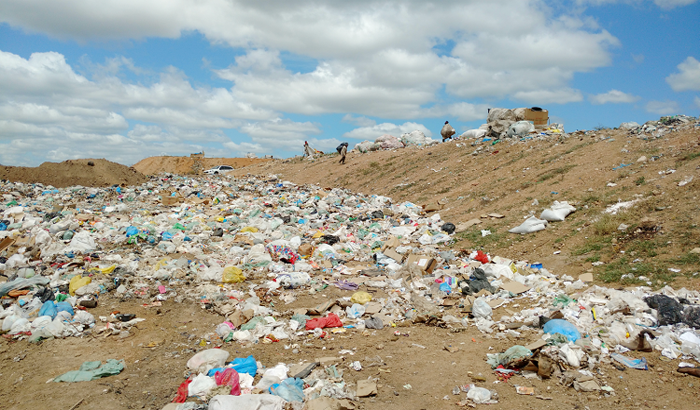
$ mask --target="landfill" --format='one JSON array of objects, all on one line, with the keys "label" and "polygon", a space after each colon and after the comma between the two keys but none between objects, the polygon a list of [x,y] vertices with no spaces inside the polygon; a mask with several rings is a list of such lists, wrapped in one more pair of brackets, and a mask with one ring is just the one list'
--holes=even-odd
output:
[{"label": "landfill", "polygon": [[[640,352],[653,352],[685,368],[695,368],[700,358],[700,292],[666,287],[654,292],[649,287],[614,289],[596,286],[532,262],[512,260],[477,250],[450,250],[445,246],[454,241],[455,225],[411,202],[396,203],[386,196],[367,196],[344,189],[295,184],[275,177],[217,178],[165,175],[137,186],[98,188],[76,186],[65,188],[3,181],[0,191],[4,199],[0,229],[0,273],[8,279],[0,285],[0,318],[4,339],[19,343],[37,343],[56,338],[111,337],[125,339],[145,320],[137,314],[120,312],[95,317],[90,311],[109,300],[137,300],[146,305],[195,304],[219,317],[219,323],[202,332],[171,398],[171,409],[208,408],[212,409],[357,408],[363,398],[380,397],[382,371],[389,371],[381,357],[353,358],[352,341],[341,352],[328,352],[328,357],[295,357],[292,352],[343,335],[369,336],[381,331],[396,340],[407,337],[410,326],[448,328],[452,333],[475,332],[487,340],[512,340],[511,346],[499,352],[485,348],[480,359],[489,364],[501,382],[516,385],[518,394],[536,394],[519,384],[534,378],[605,398],[617,395],[604,375],[612,369],[649,370]],[[103,361],[84,362],[79,369],[55,377],[54,382],[91,381],[124,372],[124,361],[105,352]],[[463,406],[507,401],[475,376],[476,383],[444,386],[443,395]],[[305,294],[321,292],[330,287],[342,294],[314,306],[285,308]],[[256,360],[256,345],[283,343],[290,353],[275,362]],[[577,208],[565,202],[558,202],[541,214],[542,226],[562,220]],[[366,378],[350,382],[348,375],[364,373]],[[422,351],[428,347],[412,343],[413,348]],[[247,354],[234,354],[247,346]]]}]

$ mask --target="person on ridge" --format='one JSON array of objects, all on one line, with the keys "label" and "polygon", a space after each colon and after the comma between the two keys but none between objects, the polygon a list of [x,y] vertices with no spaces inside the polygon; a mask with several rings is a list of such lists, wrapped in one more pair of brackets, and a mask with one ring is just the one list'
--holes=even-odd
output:
[{"label": "person on ridge", "polygon": [[311,148],[307,141],[305,141],[304,146],[304,156],[307,157],[307,156],[313,158],[315,149]]},{"label": "person on ridge", "polygon": [[452,137],[456,132],[454,128],[450,125],[448,121],[445,121],[445,123],[443,127],[442,126],[441,135],[444,143],[447,140],[452,138]]},{"label": "person on ridge", "polygon": [[345,164],[345,161],[347,152],[347,148],[349,144],[346,142],[342,142],[337,148],[337,150],[341,157],[339,161],[340,164]]}]

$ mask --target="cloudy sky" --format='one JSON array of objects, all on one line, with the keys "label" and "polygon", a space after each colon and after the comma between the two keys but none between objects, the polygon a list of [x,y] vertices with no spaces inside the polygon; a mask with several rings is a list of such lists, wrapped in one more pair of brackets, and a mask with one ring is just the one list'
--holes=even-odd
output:
[{"label": "cloudy sky", "polygon": [[101,0],[1,0],[0,5],[0,165],[37,165],[44,161],[60,161],[73,158],[105,158],[129,165],[151,155],[185,155],[204,150],[208,156],[241,156],[249,152],[285,157],[302,154],[303,140],[322,150],[332,150],[341,140],[353,144],[388,133],[396,136],[418,129],[435,138],[446,119],[460,132],[483,124],[488,108],[539,106],[549,110],[551,121],[563,123],[567,131],[605,126],[613,128],[626,121],[643,122],[674,114],[698,115],[700,108],[700,0],[463,0],[459,1],[307,0]]}]

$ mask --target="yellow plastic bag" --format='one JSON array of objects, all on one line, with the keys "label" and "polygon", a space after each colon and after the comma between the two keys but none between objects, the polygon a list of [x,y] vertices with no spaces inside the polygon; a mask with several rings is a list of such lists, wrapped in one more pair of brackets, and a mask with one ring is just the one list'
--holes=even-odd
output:
[{"label": "yellow plastic bag", "polygon": [[71,296],[74,296],[76,290],[85,286],[91,283],[91,278],[89,277],[82,277],[78,275],[72,278],[69,284],[69,292]]},{"label": "yellow plastic bag", "polygon": [[241,269],[236,267],[230,266],[229,267],[225,267],[222,276],[222,282],[227,283],[238,283],[242,282],[246,280],[246,278],[243,274]]},{"label": "yellow plastic bag", "polygon": [[372,297],[369,293],[363,291],[359,291],[357,292],[356,292],[352,295],[351,300],[353,303],[357,303],[363,305],[371,301]]},{"label": "yellow plastic bag", "polygon": [[240,231],[241,233],[246,232],[257,233],[259,228],[248,226],[246,227],[245,227]]}]

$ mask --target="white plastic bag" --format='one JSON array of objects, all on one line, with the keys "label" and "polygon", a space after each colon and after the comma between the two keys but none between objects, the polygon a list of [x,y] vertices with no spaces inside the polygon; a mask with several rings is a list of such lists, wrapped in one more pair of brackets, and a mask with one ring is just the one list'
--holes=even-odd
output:
[{"label": "white plastic bag", "polygon": [[229,352],[222,349],[208,349],[198,353],[188,360],[187,366],[190,370],[198,372],[205,373],[213,368],[222,367],[229,356]]},{"label": "white plastic bag", "polygon": [[217,385],[214,379],[203,374],[198,374],[191,382],[188,386],[188,397],[197,396],[202,397],[207,395],[211,389],[215,388]]},{"label": "white plastic bag", "polygon": [[491,391],[485,388],[475,386],[470,388],[467,394],[467,398],[471,400],[476,404],[485,403],[491,400]]},{"label": "white plastic bag", "polygon": [[517,227],[510,229],[509,232],[523,234],[536,232],[545,229],[549,221],[543,220],[532,216],[527,219],[520,225]]},{"label": "white plastic bag", "polygon": [[576,208],[570,205],[565,201],[562,202],[554,201],[553,205],[549,208],[544,210],[540,216],[540,219],[546,220],[550,222],[564,221],[568,215],[576,210]]},{"label": "white plastic bag", "polygon": [[481,297],[476,299],[472,307],[472,313],[476,319],[481,318],[487,319],[491,317],[493,312],[490,306],[483,297]]},{"label": "white plastic bag", "polygon": [[227,395],[215,396],[209,401],[208,406],[209,410],[283,410],[286,402],[282,397],[268,394],[250,394],[248,395],[235,396]]}]

